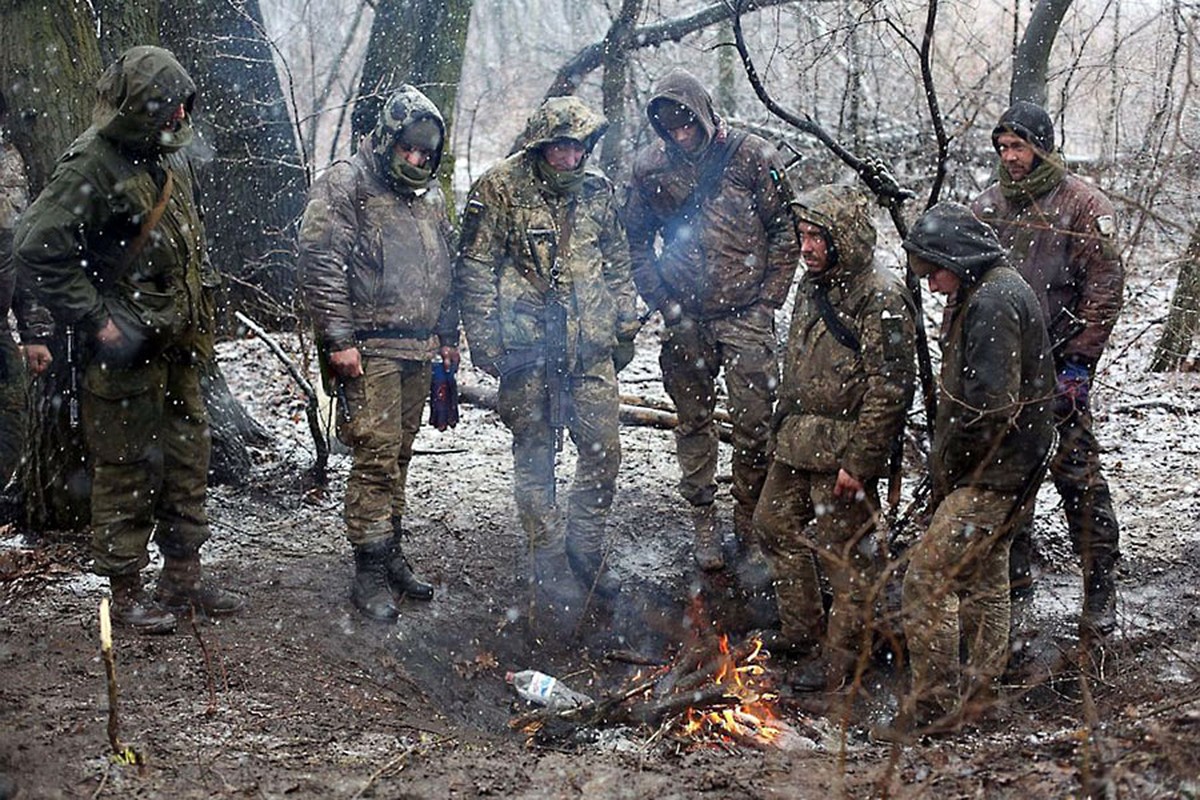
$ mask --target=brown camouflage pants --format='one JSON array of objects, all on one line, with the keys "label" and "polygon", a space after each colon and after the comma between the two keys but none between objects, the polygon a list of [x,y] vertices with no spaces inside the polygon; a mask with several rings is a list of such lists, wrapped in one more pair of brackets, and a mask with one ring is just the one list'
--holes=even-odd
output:
[{"label": "brown camouflage pants", "polygon": [[346,487],[344,517],[351,545],[362,545],[389,539],[406,509],[405,484],[415,439],[430,386],[430,365],[428,361],[403,359],[363,353],[363,376],[344,380],[346,402],[349,408],[349,419],[343,410],[339,413],[338,436],[352,451],[353,460]]},{"label": "brown camouflage pants", "polygon": [[149,562],[146,549],[152,533],[163,555],[181,559],[195,553],[210,535],[204,506],[210,450],[208,421],[200,390],[198,365],[171,363],[160,356],[143,366],[119,367],[92,362],[84,372],[81,414],[85,439],[92,458],[91,518],[94,571],[103,576],[134,574]]},{"label": "brown camouflage pants", "polygon": [[769,461],[770,422],[779,381],[774,313],[766,306],[748,308],[728,317],[700,322],[687,317],[664,330],[660,358],[664,385],[676,407],[679,421],[675,431],[677,456],[682,472],[678,490],[691,505],[708,505],[714,500],[719,438],[712,418],[716,402],[715,379],[724,368],[730,414],[733,421],[732,494],[749,519],[761,492]]},{"label": "brown camouflage pants", "polygon": [[[603,549],[605,520],[612,503],[621,457],[619,435],[619,404],[617,384],[611,361],[593,370],[601,374],[571,376],[571,408],[565,424],[577,451],[576,468],[568,499],[566,532],[579,552],[598,553]],[[555,494],[556,433],[548,421],[548,399],[543,366],[505,376],[500,383],[498,415],[513,434],[514,492],[520,522],[532,549],[557,548],[564,542]]]},{"label": "brown camouflage pants", "polygon": [[[912,673],[912,700],[925,708],[951,714],[959,708],[964,691],[990,690],[992,682],[1002,674],[1008,659],[1010,610],[1008,567],[1011,525],[999,530],[1015,501],[1015,495],[974,488],[961,488],[950,493],[938,506],[927,530],[913,549],[902,589],[902,611]],[[967,662],[960,670],[960,640],[966,640]]]},{"label": "brown camouflage pants", "polygon": [[797,644],[818,642],[824,612],[817,564],[830,582],[834,595],[824,640],[832,656],[847,658],[856,656],[865,623],[874,602],[873,589],[879,570],[867,537],[874,529],[878,506],[877,488],[871,481],[862,500],[833,497],[836,474],[801,471],[775,460],[770,467],[754,516],[754,523],[772,569],[781,623],[781,633]]}]

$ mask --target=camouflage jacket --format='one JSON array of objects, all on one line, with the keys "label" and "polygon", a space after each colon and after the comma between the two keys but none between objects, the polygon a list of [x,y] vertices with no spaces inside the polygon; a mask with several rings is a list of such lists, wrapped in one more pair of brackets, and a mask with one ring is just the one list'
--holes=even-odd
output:
[{"label": "camouflage jacket", "polygon": [[452,235],[440,186],[433,182],[423,193],[401,192],[391,189],[380,176],[378,158],[364,144],[350,161],[335,162],[313,185],[300,229],[300,267],[305,293],[322,346],[328,350],[341,350],[373,338],[388,338],[403,356],[417,360],[429,356],[431,335],[437,334],[442,345],[457,344],[458,311],[452,295],[453,279],[450,239]]},{"label": "camouflage jacket", "polygon": [[690,235],[680,235],[672,245],[655,243],[688,200],[710,161],[721,158],[729,134],[723,121],[712,111],[711,97],[691,76],[676,72],[657,86],[655,99],[668,98],[689,108],[702,126],[708,142],[698,159],[689,157],[660,130],[660,139],[636,156],[624,217],[627,224],[634,278],[648,305],[664,309],[668,303],[677,303],[687,315],[702,319],[718,318],[760,302],[777,309],[786,300],[800,255],[789,207],[792,191],[776,149],[757,135],[746,133],[701,205],[698,219],[689,225]]},{"label": "camouflage jacket", "polygon": [[12,257],[13,231],[19,216],[28,205],[27,181],[23,161],[16,149],[0,140],[0,332],[8,332],[8,312],[11,307],[15,313],[22,341],[29,342],[49,339],[54,324],[47,311],[37,303],[27,285],[27,279],[22,278],[15,268]]},{"label": "camouflage jacket", "polygon": [[1093,369],[1101,356],[1123,302],[1124,272],[1115,241],[1115,213],[1111,203],[1101,192],[1078,177],[1069,174],[1047,192],[1023,205],[1011,203],[1003,194],[998,183],[989,188],[975,200],[971,207],[978,217],[995,228],[1002,244],[1009,249],[1012,262],[1038,296],[1057,361],[1075,360]]},{"label": "camouflage jacket", "polygon": [[[155,116],[184,104],[190,109],[195,89],[184,70],[164,49],[134,47],[140,58],[117,61],[100,80],[94,124],[70,145],[46,186],[20,220],[15,233],[14,252],[20,267],[28,271],[35,293],[59,321],[92,334],[111,318],[125,336],[127,346],[114,356],[132,361],[173,347],[211,351],[211,307],[205,297],[205,286],[216,282],[209,276],[203,223],[195,197],[193,173],[182,151],[168,155],[154,145],[163,122]],[[129,250],[164,191],[168,173],[174,184],[160,221],[148,235],[141,250],[131,259]]]},{"label": "camouflage jacket", "polygon": [[[567,311],[567,359],[573,371],[590,372],[601,364],[610,362],[616,341],[632,339],[638,329],[635,288],[631,279],[628,248],[611,184],[601,172],[588,170],[578,191],[562,197],[543,186],[537,172],[538,146],[549,140],[566,137],[593,144],[603,121],[575,98],[566,98],[548,114],[545,105],[531,121],[530,144],[486,172],[472,188],[464,215],[458,280],[464,325],[470,342],[472,359],[478,366],[492,365],[508,352],[543,348],[543,312],[547,299],[527,274],[537,274]],[[574,218],[564,253],[562,232],[568,215]]]},{"label": "camouflage jacket", "polygon": [[[819,273],[808,272],[801,280],[790,330],[777,409],[776,458],[793,468],[832,473],[842,468],[860,480],[886,476],[891,443],[901,434],[914,385],[915,328],[912,300],[902,281],[893,273],[873,267],[875,233],[865,196],[847,186],[823,186],[805,193],[798,200],[797,218],[826,230],[838,255],[833,267]],[[824,292],[837,319],[859,344],[857,351],[838,339],[826,324],[818,303],[818,292]]]},{"label": "camouflage jacket", "polygon": [[951,300],[941,341],[941,366],[937,415],[933,446],[934,498],[942,498],[955,489],[967,486],[1016,493],[1043,462],[1053,436],[1050,403],[1055,384],[1047,337],[1036,295],[1015,270],[1002,261],[983,269],[976,280],[967,282]]}]

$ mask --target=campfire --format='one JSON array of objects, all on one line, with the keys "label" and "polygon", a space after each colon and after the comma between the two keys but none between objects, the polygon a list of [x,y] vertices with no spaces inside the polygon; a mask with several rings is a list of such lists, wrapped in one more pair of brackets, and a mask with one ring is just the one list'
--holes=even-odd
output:
[{"label": "campfire", "polygon": [[[672,737],[689,745],[737,745],[791,749],[800,741],[795,731],[775,713],[778,696],[773,690],[771,671],[766,667],[770,656],[759,637],[753,637],[733,647],[726,635],[719,635],[683,649],[671,663],[636,673],[621,690],[604,696],[594,702],[562,710],[538,709],[516,717],[509,725],[540,741],[565,740],[582,729],[612,726],[641,726],[652,730],[650,740]],[[645,664],[647,660],[632,653],[620,651],[609,654],[608,659]]]}]

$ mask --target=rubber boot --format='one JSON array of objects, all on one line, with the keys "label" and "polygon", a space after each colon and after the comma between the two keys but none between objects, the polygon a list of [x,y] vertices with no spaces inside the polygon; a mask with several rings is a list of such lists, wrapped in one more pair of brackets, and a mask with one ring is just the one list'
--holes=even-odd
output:
[{"label": "rubber boot", "polygon": [[1104,639],[1114,631],[1116,626],[1116,589],[1111,564],[1096,559],[1091,566],[1090,574],[1086,576],[1084,591],[1084,603],[1079,625],[1081,639]]},{"label": "rubber boot", "polygon": [[352,586],[351,597],[353,604],[365,615],[373,619],[387,621],[395,620],[400,613],[390,588],[388,562],[390,554],[390,541],[385,540],[362,545],[356,545],[354,549],[356,572]]},{"label": "rubber boot", "polygon": [[692,506],[694,529],[694,557],[699,568],[704,571],[715,571],[724,568],[724,559],[719,532],[716,523],[716,505],[711,503],[706,505]]},{"label": "rubber boot", "polygon": [[401,534],[397,529],[389,543],[389,551],[387,565],[388,574],[392,589],[404,597],[410,598],[421,601],[431,601],[434,595],[434,587],[429,583],[419,578],[413,571],[402,549]]},{"label": "rubber boot", "polygon": [[177,625],[177,616],[144,595],[141,579],[137,573],[131,575],[115,575],[110,578],[110,585],[112,594],[111,619],[116,624],[130,629],[140,634],[157,635],[173,633]]},{"label": "rubber boot", "polygon": [[241,610],[246,603],[243,597],[204,580],[199,554],[195,553],[183,558],[164,557],[164,566],[158,582],[156,598],[159,604],[178,613],[192,609],[211,617],[228,616]]}]

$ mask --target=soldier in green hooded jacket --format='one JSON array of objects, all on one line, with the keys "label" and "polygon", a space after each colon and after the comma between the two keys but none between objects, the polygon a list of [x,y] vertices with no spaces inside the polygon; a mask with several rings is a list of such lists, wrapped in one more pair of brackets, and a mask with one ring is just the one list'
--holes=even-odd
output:
[{"label": "soldier in green hooded jacket", "polygon": [[[173,631],[177,611],[191,607],[211,615],[232,613],[242,606],[242,599],[202,578],[199,551],[210,535],[205,503],[210,446],[208,421],[199,386],[199,360],[213,349],[211,288],[216,282],[207,258],[203,220],[194,192],[194,176],[183,150],[193,138],[191,111],[197,93],[192,79],[169,51],[153,46],[137,46],[125,51],[99,78],[92,125],[69,146],[44,189],[22,217],[15,232],[14,253],[38,297],[61,325],[72,326],[82,357],[82,426],[92,461],[91,521],[94,571],[111,579],[114,621],[147,634]],[[154,598],[143,595],[139,572],[148,562],[147,546],[153,535],[165,562]]]},{"label": "soldier in green hooded jacket", "polygon": [[[529,118],[523,148],[485,173],[472,188],[464,215],[460,253],[459,296],[473,364],[500,379],[499,414],[513,434],[514,486],[520,522],[533,553],[535,583],[546,591],[551,602],[567,602],[572,586],[566,566],[585,584],[608,596],[619,589],[604,559],[604,523],[613,499],[620,458],[617,373],[632,356],[632,343],[639,326],[627,244],[609,179],[587,164],[587,157],[607,126],[606,121],[574,96],[548,100]],[[557,435],[568,429],[579,455],[567,506],[565,539],[555,495],[554,465]]]}]

